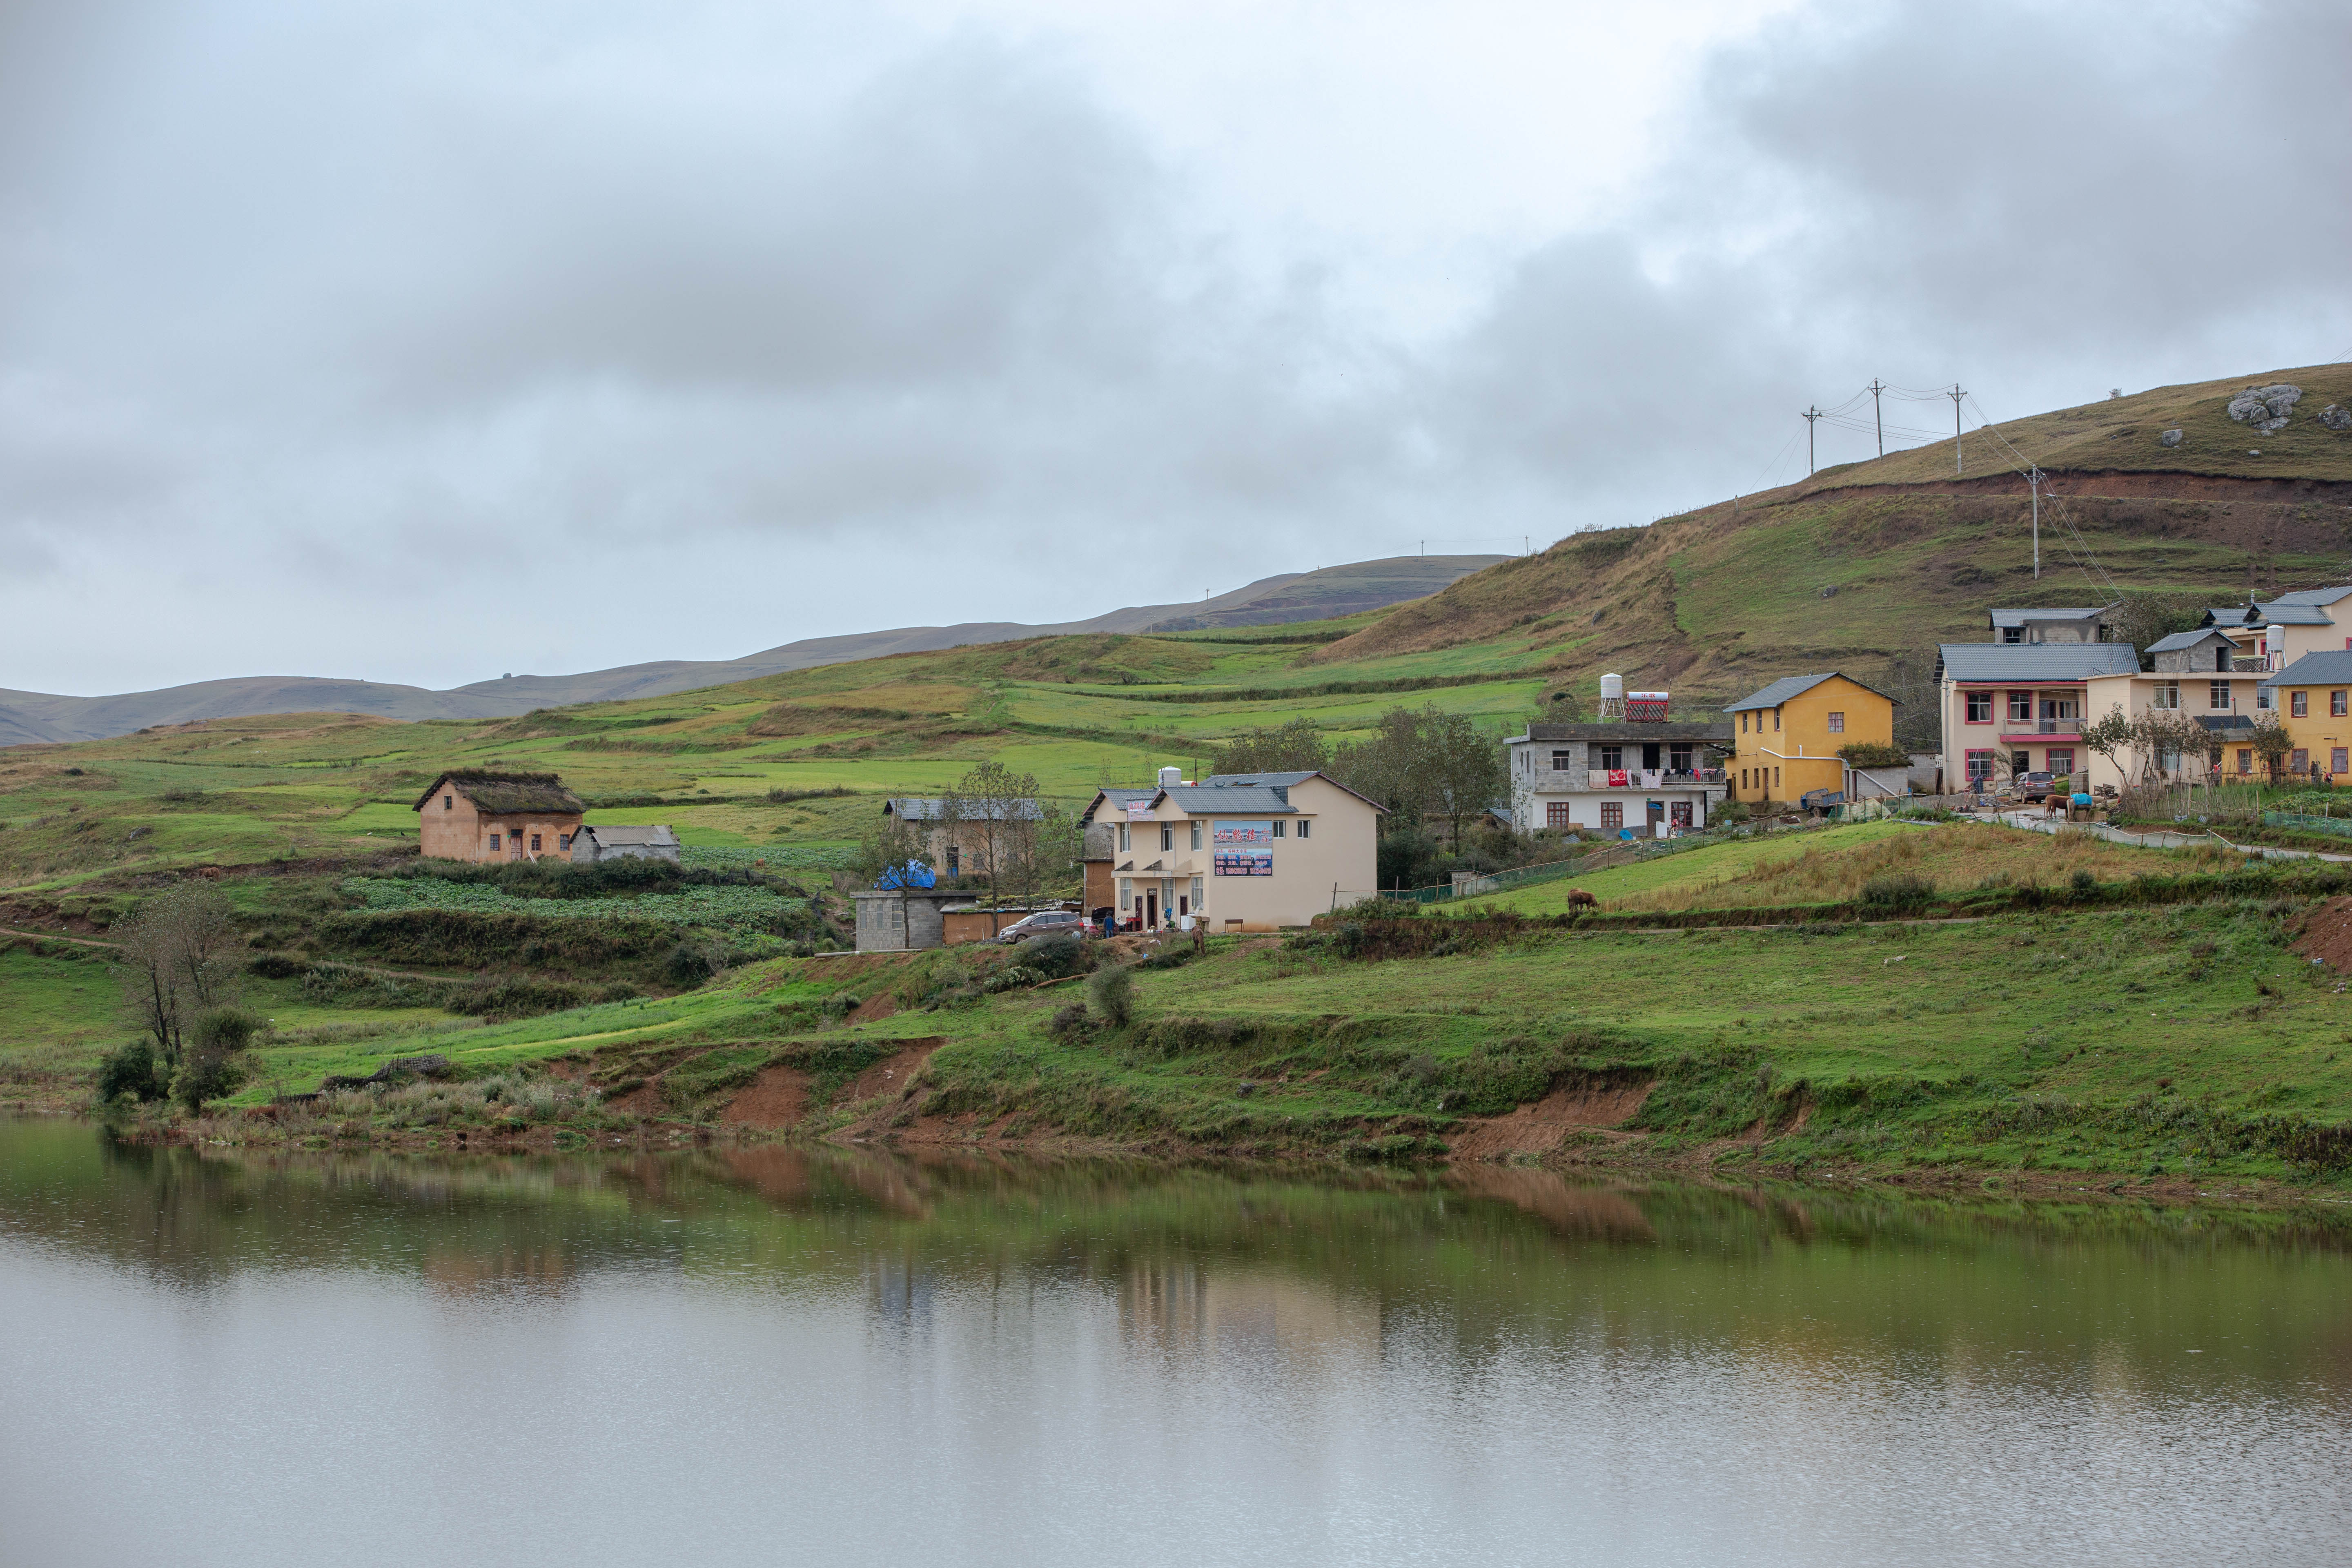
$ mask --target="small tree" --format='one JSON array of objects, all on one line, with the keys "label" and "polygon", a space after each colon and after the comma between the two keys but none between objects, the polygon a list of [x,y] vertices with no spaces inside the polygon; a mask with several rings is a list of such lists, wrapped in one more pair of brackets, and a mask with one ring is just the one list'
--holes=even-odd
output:
[{"label": "small tree", "polygon": [[1034,860],[1039,809],[1036,801],[1037,784],[1034,774],[1017,774],[992,760],[971,769],[954,790],[941,796],[942,830],[967,851],[972,863],[965,870],[986,882],[991,908],[992,935],[998,927],[997,909],[1009,884],[1022,880],[1024,865]]},{"label": "small tree", "polygon": [[2275,785],[2294,746],[2292,735],[2280,721],[2274,711],[2258,714],[2247,742],[2262,763],[2270,781]]},{"label": "small tree", "polygon": [[1448,817],[1450,842],[1458,848],[1462,842],[1462,819],[1483,813],[1502,794],[1507,783],[1507,767],[1501,748],[1492,739],[1480,735],[1467,715],[1444,713],[1433,705],[1425,709],[1421,718],[1422,773],[1427,783],[1429,804]]},{"label": "small tree", "polygon": [[2084,746],[2105,759],[2126,781],[2129,782],[2129,773],[2123,758],[2133,742],[2133,725],[2119,704],[2112,707],[2106,714],[2084,726],[2081,732]]},{"label": "small tree", "polygon": [[2168,635],[2195,628],[2202,619],[2201,599],[2192,595],[2169,595],[2137,591],[2123,594],[2105,619],[2112,640],[2126,643],[2144,656],[2148,646]]},{"label": "small tree", "polygon": [[117,970],[126,1010],[152,1046],[160,1070],[167,1074],[181,1064],[194,1019],[234,1000],[238,969],[233,952],[239,943],[233,923],[234,909],[217,889],[189,881],[152,895],[120,925],[121,956]]}]

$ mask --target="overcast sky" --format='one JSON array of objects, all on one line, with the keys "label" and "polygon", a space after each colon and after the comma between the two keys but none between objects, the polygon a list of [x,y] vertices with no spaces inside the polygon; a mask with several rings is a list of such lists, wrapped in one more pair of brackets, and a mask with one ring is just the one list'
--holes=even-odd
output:
[{"label": "overcast sky", "polygon": [[[1996,419],[2147,386],[2333,359],[2352,350],[2351,7],[2339,4],[1609,4],[840,3],[0,0],[0,688],[94,694],[243,674],[324,674],[436,685],[668,658],[729,658],[803,637],[961,619],[1061,620],[1378,554],[1503,550],[1652,517],[1802,471],[1801,407],[1843,400],[1873,376],[1912,389],[1963,381]],[[1889,404],[1891,422],[1948,429],[1949,404]],[[1866,455],[1869,436],[1823,426],[1822,462]]]}]

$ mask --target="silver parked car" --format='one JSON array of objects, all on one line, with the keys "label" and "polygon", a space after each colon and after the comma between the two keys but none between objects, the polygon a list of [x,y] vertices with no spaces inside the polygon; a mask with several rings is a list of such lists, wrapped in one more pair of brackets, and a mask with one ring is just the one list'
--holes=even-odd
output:
[{"label": "silver parked car", "polygon": [[997,940],[1007,944],[1015,943],[1032,937],[1056,934],[1082,934],[1084,927],[1083,916],[1076,911],[1050,910],[1032,913],[999,932]]}]

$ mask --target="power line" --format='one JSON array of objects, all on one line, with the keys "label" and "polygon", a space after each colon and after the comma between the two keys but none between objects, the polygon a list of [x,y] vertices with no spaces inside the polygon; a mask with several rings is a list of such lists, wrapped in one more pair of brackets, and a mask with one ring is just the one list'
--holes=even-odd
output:
[{"label": "power line", "polygon": [[1962,439],[1961,422],[1961,400],[1968,395],[1956,381],[1948,395],[1952,397],[1955,416],[1955,446],[1956,473],[1964,473],[1964,464],[1961,447]]},{"label": "power line", "polygon": [[1808,444],[1808,473],[1811,478],[1815,471],[1814,433],[1816,422],[1824,416],[1816,406],[1800,416],[1808,422],[1807,440]]}]

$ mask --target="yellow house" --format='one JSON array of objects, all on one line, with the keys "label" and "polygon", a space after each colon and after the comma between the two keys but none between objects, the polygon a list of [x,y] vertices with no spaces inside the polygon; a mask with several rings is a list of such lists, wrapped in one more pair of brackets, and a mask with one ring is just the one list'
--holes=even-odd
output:
[{"label": "yellow house", "polygon": [[1748,803],[1794,802],[1810,791],[1843,789],[1845,765],[1838,754],[1840,747],[1859,743],[1893,745],[1893,700],[1836,672],[1784,677],[1726,709],[1733,721],[1736,752],[1730,771],[1731,798]]},{"label": "yellow house", "polygon": [[2307,775],[2315,770],[2331,783],[2343,782],[2352,770],[2352,649],[2308,652],[2261,684],[2271,699],[2273,711],[2290,737],[2294,748],[2282,764],[2287,773]]}]

